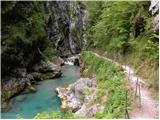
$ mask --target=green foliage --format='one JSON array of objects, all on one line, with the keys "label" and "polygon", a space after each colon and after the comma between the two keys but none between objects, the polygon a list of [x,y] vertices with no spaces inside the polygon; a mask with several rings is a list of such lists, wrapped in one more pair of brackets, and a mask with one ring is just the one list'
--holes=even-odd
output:
[{"label": "green foliage", "polygon": [[39,113],[33,118],[36,119],[61,119],[61,117],[62,117],[60,112],[55,112],[50,114],[45,112],[43,113]]},{"label": "green foliage", "polygon": [[33,118],[36,119],[79,119],[83,118],[83,117],[72,115],[74,114],[70,111],[64,113],[60,112],[46,113],[47,112],[39,113]]},{"label": "green foliage", "polygon": [[86,104],[87,107],[90,107],[95,104],[95,101],[91,99],[92,100],[89,100]]},{"label": "green foliage", "polygon": [[[115,52],[123,52],[126,48],[126,46],[129,46],[128,39],[129,41],[129,35],[132,29],[133,29],[134,21],[136,14],[138,11],[137,7],[140,8],[138,7],[144,8],[142,7],[141,6],[146,3],[132,2],[107,2],[107,4],[106,5],[104,1],[104,7],[106,7],[102,10],[102,14],[100,16],[101,19],[98,21],[97,22],[95,26],[94,24],[91,28],[93,32],[92,36],[93,36],[92,38],[97,47],[99,47],[103,49],[104,50]],[[91,16],[93,14],[94,16],[94,13],[90,12]],[[140,13],[137,13],[141,15],[141,11]],[[144,11],[144,9],[140,10],[143,11]]]},{"label": "green foliage", "polygon": [[104,2],[100,1],[93,1],[95,2],[91,1],[93,2],[88,2],[87,4],[88,8],[87,6],[87,10],[89,13],[93,13],[91,14],[87,14],[88,16],[87,15],[87,20],[89,23],[88,27],[90,25],[94,26],[92,25],[96,25],[95,24],[99,19],[100,16],[102,12]]},{"label": "green foliage", "polygon": [[101,88],[97,90],[97,97],[98,103],[100,101],[103,96],[104,96],[106,91],[105,92],[106,89]]},{"label": "green foliage", "polygon": [[91,88],[86,88],[83,92],[85,95],[89,95],[93,93],[94,90]]},{"label": "green foliage", "polygon": [[156,66],[158,66],[159,54],[157,51],[159,50],[159,46],[158,43],[155,42],[158,42],[159,36],[155,34],[154,34],[148,39],[146,47],[144,49],[145,54],[146,52],[147,57],[151,57],[150,58],[153,63],[156,63]]},{"label": "green foliage", "polygon": [[105,116],[105,114],[101,112],[97,112],[96,114],[96,118],[99,119],[112,119],[113,117],[114,116],[110,113],[107,113]]},{"label": "green foliage", "polygon": [[52,60],[51,59],[58,54],[57,50],[55,49],[54,48],[53,43],[48,40],[48,43],[46,48],[43,52],[44,58],[46,61]]},{"label": "green foliage", "polygon": [[2,67],[3,71],[2,72],[2,76],[8,75],[10,74],[12,69],[19,67],[24,67],[29,68],[35,64],[41,62],[41,60],[48,60],[56,54],[53,44],[47,38],[45,18],[45,4],[41,2],[37,1],[27,2],[7,2],[3,1],[2,4]]},{"label": "green foliage", "polygon": [[[124,94],[125,94],[124,84],[123,77],[124,79],[124,74],[121,69],[118,69],[114,67],[114,65],[109,62],[102,59],[97,58],[97,57],[90,53],[84,52],[86,53],[82,54],[82,58],[87,66],[88,67],[90,67],[90,69],[95,69],[96,74],[98,82],[97,87],[98,87],[97,96],[98,96],[96,100],[97,101],[100,103],[102,102],[101,100],[104,95],[106,95],[106,91],[109,91],[109,98],[106,99],[104,106],[105,106],[105,110],[102,112],[97,112],[96,117],[97,118],[104,118],[108,119],[115,118],[123,118],[123,114],[122,111],[124,111],[124,104],[125,98]],[[33,118],[38,119],[84,119],[84,117],[74,115],[71,111],[68,111],[64,113],[57,112],[49,113],[39,113]],[[89,95],[92,93],[92,89],[86,89],[84,92],[85,95]],[[93,100],[91,100],[86,104],[88,108],[89,107],[91,106],[96,102]],[[84,95],[82,95],[81,97],[82,101],[84,99]],[[69,87],[72,89],[74,89],[72,85]],[[113,107],[113,108],[111,111],[110,108]],[[107,107],[110,106],[112,107]],[[109,99],[109,103],[108,101]]]},{"label": "green foliage", "polygon": [[[98,4],[97,5],[89,2],[87,3],[89,4],[87,9],[89,10],[88,16],[91,17],[88,21],[89,27],[88,25],[87,33],[86,33],[90,42],[89,47],[90,48],[95,49],[95,48],[100,50],[104,52],[102,53],[107,53],[106,56],[119,61],[123,64],[128,64],[131,66],[135,67],[138,72],[141,76],[146,78],[150,80],[158,81],[158,74],[154,74],[158,71],[159,48],[159,44],[158,40],[159,36],[155,34],[153,34],[153,30],[152,17],[148,10],[149,10],[149,1],[105,1],[101,2],[97,2]],[[153,82],[158,86],[157,82]],[[143,62],[145,61],[146,63]]]},{"label": "green foliage", "polygon": [[99,118],[122,118],[124,117],[125,101],[125,82],[124,77],[125,77],[123,72],[121,69],[117,69],[110,61],[107,61],[101,58],[99,58],[90,52],[84,52],[81,57],[87,67],[90,67],[95,70],[97,82],[97,102],[101,102],[103,98],[106,94],[107,92],[107,100],[105,100],[105,111],[104,109],[103,113],[97,113],[96,117]]},{"label": "green foliage", "polygon": [[93,33],[94,35],[94,31],[92,30],[92,26],[93,26],[95,25],[98,20],[99,22],[100,16],[102,13],[104,2],[100,1],[89,1],[91,2],[87,2],[87,10],[89,14],[87,14],[87,20],[86,18],[87,23],[86,28],[88,29],[87,32],[87,38],[88,46],[91,46],[93,43],[92,39],[91,41],[92,37]]}]

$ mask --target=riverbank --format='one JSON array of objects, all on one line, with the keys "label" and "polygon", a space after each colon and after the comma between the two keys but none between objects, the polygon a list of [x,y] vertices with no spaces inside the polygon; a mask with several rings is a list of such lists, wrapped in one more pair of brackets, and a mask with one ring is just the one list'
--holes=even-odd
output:
[{"label": "riverbank", "polygon": [[61,64],[63,64],[63,62],[60,58],[59,60],[59,64],[56,65],[53,60],[46,63],[37,64],[34,66],[28,71],[27,68],[18,68],[13,71],[13,75],[7,76],[3,78],[2,79],[2,97],[1,102],[2,108],[2,112],[8,111],[9,107],[8,105],[10,104],[10,99],[11,99],[17,95],[23,92],[25,93],[36,92],[36,89],[32,86],[38,83],[37,82],[58,77],[59,77],[62,75],[61,68]]},{"label": "riverbank", "polygon": [[[108,61],[112,62],[115,66],[120,67],[122,67],[124,71],[126,76],[125,80],[127,84],[126,85],[128,91],[130,95],[129,94],[130,98],[131,102],[130,101],[131,106],[131,110],[129,112],[129,118],[137,118],[146,119],[150,118],[155,119],[159,118],[158,111],[159,113],[159,104],[157,99],[153,99],[152,97],[153,93],[152,94],[149,88],[148,90],[148,83],[144,80],[135,74],[134,70],[128,66],[122,65],[115,61],[107,58],[96,53],[90,52],[88,52],[88,54],[92,54],[107,61]],[[86,52],[85,54],[87,54]]]},{"label": "riverbank", "polygon": [[[82,69],[81,70],[83,77],[91,77],[89,78],[82,78],[78,80],[73,84],[72,84],[65,88],[58,88],[57,90],[59,94],[57,95],[61,98],[62,102],[61,108],[67,110],[65,111],[69,111],[71,110],[76,119],[76,115],[81,116],[87,118],[125,118],[125,110],[129,110],[123,105],[128,105],[129,100],[126,100],[126,96],[125,80],[125,76],[122,68],[120,68],[116,66],[110,61],[104,60],[88,52],[84,52],[81,56],[82,61],[84,66],[80,68]],[[130,97],[128,96],[127,96],[128,99]]]},{"label": "riverbank", "polygon": [[[62,71],[63,73],[62,77],[51,79],[43,81],[39,81],[38,83],[39,84],[34,86],[37,90],[38,91],[34,93],[22,94],[21,94],[13,98],[11,102],[9,111],[2,113],[2,117],[3,119],[8,118],[10,119],[17,118],[17,115],[19,115],[24,118],[32,118],[39,113],[46,112],[50,113],[52,112],[56,112],[60,111],[60,105],[61,103],[59,98],[58,98],[56,93],[55,90],[58,87],[64,87],[74,82],[78,79],[80,78],[79,72],[79,68],[76,66],[75,66],[66,65],[62,67]],[[75,72],[75,74],[72,73]]]}]

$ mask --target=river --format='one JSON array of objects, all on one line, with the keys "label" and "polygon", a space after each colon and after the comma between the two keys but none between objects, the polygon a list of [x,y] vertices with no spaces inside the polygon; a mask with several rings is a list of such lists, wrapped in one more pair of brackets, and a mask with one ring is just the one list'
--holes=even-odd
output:
[{"label": "river", "polygon": [[46,112],[55,112],[60,111],[60,106],[61,102],[59,98],[57,96],[55,90],[58,87],[62,86],[66,86],[70,84],[75,82],[76,80],[80,78],[80,76],[79,67],[72,65],[66,65],[62,67],[63,76],[58,78],[47,80],[46,80],[39,82],[39,85],[37,85],[33,86],[37,89],[37,92],[33,93],[25,94],[21,94],[13,98],[11,104],[11,109],[7,112],[1,114],[1,118],[4,119],[13,119],[17,118],[17,115],[19,115],[23,117],[24,118],[33,118],[37,113]]}]

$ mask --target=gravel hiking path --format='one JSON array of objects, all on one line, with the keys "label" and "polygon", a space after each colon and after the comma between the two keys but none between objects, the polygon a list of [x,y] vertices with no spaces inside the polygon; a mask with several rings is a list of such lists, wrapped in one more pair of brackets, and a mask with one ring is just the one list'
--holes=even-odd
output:
[{"label": "gravel hiking path", "polygon": [[[110,59],[99,55],[99,54],[91,52],[94,54],[98,57],[102,58],[113,63],[117,66],[122,67],[125,73],[128,80],[129,80],[129,84],[132,90],[133,94],[138,97],[135,97],[134,103],[131,104],[131,110],[129,114],[130,119],[158,119],[159,117],[159,101],[157,100],[153,100],[150,95],[151,95],[151,91],[148,90],[146,86],[147,86],[147,82],[146,84],[145,81],[134,74],[134,70],[132,69],[128,66],[124,66]],[[139,101],[139,85],[140,87],[140,94],[141,98]],[[136,85],[137,87],[137,93],[136,90]],[[138,78],[138,83],[137,81]],[[140,106],[142,107],[139,107]]]}]

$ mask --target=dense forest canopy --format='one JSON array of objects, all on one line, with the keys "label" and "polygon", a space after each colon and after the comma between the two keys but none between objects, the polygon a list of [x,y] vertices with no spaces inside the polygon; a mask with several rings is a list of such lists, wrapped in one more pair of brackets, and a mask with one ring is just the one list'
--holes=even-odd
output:
[{"label": "dense forest canopy", "polygon": [[2,2],[1,7],[2,5],[2,56],[2,76],[4,76],[10,74],[10,71],[18,67],[24,67],[29,68],[36,63],[38,63],[43,59],[47,59],[50,55],[54,55],[54,47],[52,42],[48,39],[46,29],[46,24],[44,10],[45,8],[44,3],[40,2],[18,2],[15,1],[11,2]]}]

